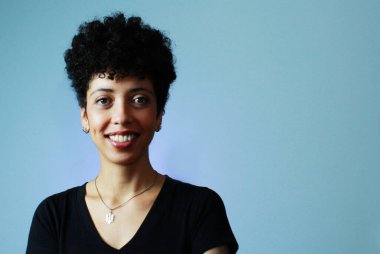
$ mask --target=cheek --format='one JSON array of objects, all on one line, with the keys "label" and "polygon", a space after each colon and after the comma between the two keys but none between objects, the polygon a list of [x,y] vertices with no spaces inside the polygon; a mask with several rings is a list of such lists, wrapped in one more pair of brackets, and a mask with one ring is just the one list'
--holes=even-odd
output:
[{"label": "cheek", "polygon": [[90,127],[94,131],[96,131],[101,130],[101,129],[106,127],[107,121],[107,116],[104,114],[100,114],[98,113],[96,114],[93,113],[88,115],[88,119]]},{"label": "cheek", "polygon": [[139,121],[143,124],[146,129],[149,129],[154,130],[156,128],[157,122],[158,121],[156,117],[152,114],[153,115],[146,115],[145,117],[141,117]]}]

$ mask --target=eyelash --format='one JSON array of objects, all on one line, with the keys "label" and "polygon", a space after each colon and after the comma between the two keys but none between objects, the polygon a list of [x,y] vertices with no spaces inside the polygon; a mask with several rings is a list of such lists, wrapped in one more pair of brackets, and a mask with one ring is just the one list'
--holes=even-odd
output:
[{"label": "eyelash", "polygon": [[[96,100],[96,104],[99,104],[105,106],[103,105],[108,105],[109,103],[109,99],[104,97],[102,97]],[[101,103],[103,100],[103,102],[106,101],[106,103]]]},{"label": "eyelash", "polygon": [[[149,99],[147,97],[143,96],[134,96],[136,97],[132,98],[132,102],[139,105],[146,105],[149,101]],[[143,102],[139,102],[139,100],[143,100]]]},{"label": "eyelash", "polygon": [[[131,103],[132,103],[138,106],[143,106],[149,103],[149,98],[145,96],[139,95],[140,96],[135,96],[131,99]],[[95,102],[95,104],[97,104],[101,106],[109,106],[107,105],[111,104],[111,99],[106,97],[100,97],[102,98],[98,98]]]}]

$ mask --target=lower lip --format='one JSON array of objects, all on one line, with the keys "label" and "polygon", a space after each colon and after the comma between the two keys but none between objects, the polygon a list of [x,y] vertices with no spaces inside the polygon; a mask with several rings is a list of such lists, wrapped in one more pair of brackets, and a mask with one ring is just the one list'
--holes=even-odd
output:
[{"label": "lower lip", "polygon": [[113,140],[112,141],[109,137],[108,140],[112,146],[118,149],[125,149],[131,147],[133,145],[136,138],[130,141],[122,142],[118,142]]}]

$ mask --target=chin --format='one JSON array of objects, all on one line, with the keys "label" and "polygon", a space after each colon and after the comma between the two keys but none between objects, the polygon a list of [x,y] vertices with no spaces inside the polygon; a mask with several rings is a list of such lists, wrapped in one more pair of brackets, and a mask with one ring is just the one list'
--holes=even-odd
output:
[{"label": "chin", "polygon": [[111,155],[104,158],[110,163],[122,166],[129,166],[137,164],[144,159],[144,155],[138,155],[140,156],[134,155],[128,155],[124,154],[114,155],[115,154]]}]

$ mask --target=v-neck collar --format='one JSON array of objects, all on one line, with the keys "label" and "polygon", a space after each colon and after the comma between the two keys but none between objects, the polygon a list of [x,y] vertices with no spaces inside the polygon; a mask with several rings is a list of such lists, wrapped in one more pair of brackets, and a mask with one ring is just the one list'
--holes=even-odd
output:
[{"label": "v-neck collar", "polygon": [[152,206],[138,229],[132,238],[121,248],[117,249],[109,245],[103,240],[98,232],[92,219],[85,200],[86,190],[86,186],[87,182],[81,186],[78,193],[77,202],[80,213],[84,227],[89,235],[99,247],[103,251],[111,252],[115,253],[124,253],[132,248],[133,248],[134,242],[139,242],[139,238],[143,236],[145,232],[149,231],[149,227],[154,225],[159,216],[154,216],[161,210],[160,207],[161,202],[171,180],[169,176],[165,175],[165,179],[163,185]]}]

